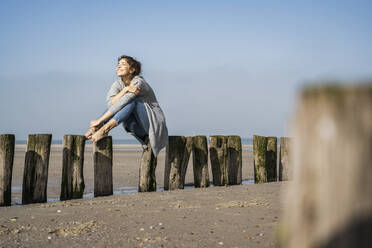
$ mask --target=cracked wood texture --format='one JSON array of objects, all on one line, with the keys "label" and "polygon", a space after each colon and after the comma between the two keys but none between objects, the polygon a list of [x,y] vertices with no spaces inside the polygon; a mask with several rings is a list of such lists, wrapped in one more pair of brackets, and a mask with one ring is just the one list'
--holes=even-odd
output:
[{"label": "cracked wood texture", "polygon": [[211,165],[213,180],[213,185],[218,186],[222,186],[227,185],[227,173],[226,169],[227,157],[227,136],[216,135],[214,136],[210,136],[209,139],[210,140],[209,145],[209,150]]},{"label": "cracked wood texture", "polygon": [[47,194],[48,172],[49,160],[51,144],[52,134],[30,134],[28,136],[26,152],[25,159],[22,192],[22,204],[42,203],[47,201]]},{"label": "cracked wood texture", "polygon": [[192,151],[193,157],[193,165],[194,179],[194,183],[195,187],[209,187],[209,181],[208,160],[208,149],[207,140],[206,136],[194,136],[193,139],[193,147]]},{"label": "cracked wood texture", "polygon": [[138,191],[141,192],[147,192],[156,191],[157,186],[156,181],[156,174],[155,174],[157,163],[157,157],[154,156],[149,140],[148,140],[146,149],[143,150],[140,164],[139,173],[139,182]]},{"label": "cracked wood texture", "polygon": [[286,137],[281,137],[280,140],[280,150],[279,169],[279,179],[280,181],[284,181],[291,180],[292,178],[292,169],[290,161],[290,142],[291,142],[290,138]]},{"label": "cracked wood texture", "polygon": [[112,171],[113,161],[112,140],[112,136],[107,136],[98,141],[93,144],[93,153],[94,175],[94,197],[101,196],[107,196],[113,194],[113,180]]},{"label": "cracked wood texture", "polygon": [[266,165],[267,177],[267,181],[270,182],[277,181],[277,137],[267,137],[267,146],[266,153],[267,151],[266,160]]},{"label": "cracked wood texture", "polygon": [[242,180],[242,149],[241,140],[240,136],[228,136],[227,139],[227,153],[226,172],[227,185],[237,185],[241,184]]},{"label": "cracked wood texture", "polygon": [[15,140],[15,136],[11,134],[4,134],[0,136],[0,206],[11,206],[11,192],[12,176],[14,156]]},{"label": "cracked wood texture", "polygon": [[253,145],[254,165],[254,175],[255,183],[263,183],[267,182],[267,172],[266,168],[267,152],[266,153],[267,147],[267,137],[254,135],[253,138]]},{"label": "cracked wood texture", "polygon": [[86,140],[84,136],[80,135],[64,135],[63,140],[63,153],[62,170],[61,193],[60,198],[61,200],[78,199],[83,197],[84,189],[85,188],[83,172],[84,157],[85,143]]},{"label": "cracked wood texture", "polygon": [[290,185],[287,201],[286,212],[281,233],[287,233],[286,242],[283,247],[295,248],[300,247],[306,248],[311,247],[327,248],[334,247],[342,248],[347,247],[371,247],[372,241],[372,103],[372,84],[354,85],[341,85],[317,86],[303,90],[293,121],[292,139],[293,165],[293,179]]},{"label": "cracked wood texture", "polygon": [[188,163],[193,144],[193,137],[175,136],[169,136],[169,142],[166,148],[166,159],[165,163],[164,184],[164,190],[184,189],[185,177]]}]

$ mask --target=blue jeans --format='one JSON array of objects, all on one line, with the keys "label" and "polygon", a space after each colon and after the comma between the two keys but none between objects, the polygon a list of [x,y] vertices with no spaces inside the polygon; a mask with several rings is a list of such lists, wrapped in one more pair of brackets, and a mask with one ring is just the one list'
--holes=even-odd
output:
[{"label": "blue jeans", "polygon": [[[127,104],[114,115],[108,119],[103,122],[106,123],[112,118],[119,124],[123,123],[124,128],[125,126],[126,131],[130,133],[142,143],[143,143],[148,135],[149,131],[149,121],[146,109],[142,101],[141,101],[136,97]],[[108,111],[106,109],[104,113]]]}]

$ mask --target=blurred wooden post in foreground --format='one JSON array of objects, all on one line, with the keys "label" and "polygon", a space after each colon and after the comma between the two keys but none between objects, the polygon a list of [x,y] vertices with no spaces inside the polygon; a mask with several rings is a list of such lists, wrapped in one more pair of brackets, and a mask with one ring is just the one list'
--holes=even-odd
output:
[{"label": "blurred wooden post in foreground", "polygon": [[113,164],[112,141],[112,136],[108,136],[103,138],[97,142],[93,143],[93,153],[94,175],[94,197],[101,196],[107,196],[113,194],[113,183],[112,168]]},{"label": "blurred wooden post in foreground", "polygon": [[0,136],[0,206],[11,206],[11,188],[12,176],[14,156],[15,140],[15,136],[11,134],[4,134]]},{"label": "blurred wooden post in foreground", "polygon": [[157,164],[157,157],[154,156],[149,139],[147,145],[146,143],[147,148],[143,150],[140,164],[139,173],[139,180],[138,191],[141,192],[147,192],[156,191],[157,186],[156,183],[156,177],[155,173]]},{"label": "blurred wooden post in foreground", "polygon": [[193,147],[192,151],[193,157],[193,163],[194,183],[195,187],[209,187],[209,181],[208,160],[208,149],[207,140],[206,136],[194,136],[193,139]]},{"label": "blurred wooden post in foreground", "polygon": [[267,137],[254,135],[253,138],[253,146],[254,166],[254,173],[255,183],[263,183],[267,182],[267,178],[266,163],[267,157],[266,159],[267,154],[266,149],[267,151]]},{"label": "blurred wooden post in foreground", "polygon": [[325,248],[336,247],[355,247],[362,248],[371,247],[372,241],[372,99],[372,85],[351,85],[349,86],[320,86],[304,90],[294,119],[293,142],[292,146],[294,175],[289,190],[286,212],[282,229],[279,233],[283,235],[283,247],[295,248],[300,247],[308,248],[313,247]]},{"label": "blurred wooden post in foreground", "polygon": [[38,203],[42,203],[47,201],[47,194],[48,172],[49,160],[51,144],[52,136],[51,134],[29,134],[28,138],[25,158],[24,171],[22,193],[22,204]]},{"label": "blurred wooden post in foreground", "polygon": [[227,184],[227,173],[226,169],[227,157],[227,137],[225,136],[210,136],[209,141],[209,149],[211,165],[213,180],[213,184],[216,186],[222,186]]},{"label": "blurred wooden post in foreground", "polygon": [[240,136],[228,136],[227,139],[227,160],[226,165],[227,177],[226,175],[227,181],[227,185],[237,185],[241,184],[242,180],[242,149],[241,140]]},{"label": "blurred wooden post in foreground", "polygon": [[285,137],[281,137],[280,140],[280,150],[279,169],[279,181],[284,181],[291,180],[292,178],[292,168],[290,162],[290,142],[291,142],[290,138]]},{"label": "blurred wooden post in foreground", "polygon": [[64,135],[63,140],[63,150],[62,173],[61,189],[60,200],[78,199],[83,197],[84,189],[85,187],[83,173],[84,156],[85,142],[85,137],[81,135]]},{"label": "blurred wooden post in foreground", "polygon": [[266,161],[267,181],[269,182],[273,182],[277,181],[277,137],[267,137],[267,150]]},{"label": "blurred wooden post in foreground", "polygon": [[193,145],[193,141],[192,137],[176,136],[169,136],[169,143],[166,149],[165,174],[164,172],[164,190],[184,189],[185,177],[191,151]]}]

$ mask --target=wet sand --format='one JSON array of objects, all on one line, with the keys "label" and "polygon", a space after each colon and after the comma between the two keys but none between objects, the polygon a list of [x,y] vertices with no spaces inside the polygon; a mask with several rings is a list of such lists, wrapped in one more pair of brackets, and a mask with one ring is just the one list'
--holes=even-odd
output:
[{"label": "wet sand", "polygon": [[[281,210],[281,194],[286,191],[288,184],[283,181],[256,185],[252,184],[226,187],[216,187],[142,193],[122,194],[106,197],[90,198],[67,201],[50,202],[42,204],[20,205],[0,208],[0,247],[164,247],[275,247],[275,231]],[[140,150],[131,151],[114,148],[114,190],[118,191],[124,187],[131,187],[135,191],[138,180],[138,165],[141,154]],[[53,147],[50,158],[48,197],[57,199],[60,193],[61,159],[62,151]],[[86,195],[93,191],[92,150],[87,146],[85,157],[84,172],[86,187]],[[15,159],[13,179],[13,185],[22,185],[24,150],[17,150]],[[253,179],[252,152],[243,152],[243,179],[248,180]],[[157,170],[157,182],[160,190],[163,185],[164,153],[159,154]],[[186,184],[193,184],[192,165],[190,160],[186,178]]]}]

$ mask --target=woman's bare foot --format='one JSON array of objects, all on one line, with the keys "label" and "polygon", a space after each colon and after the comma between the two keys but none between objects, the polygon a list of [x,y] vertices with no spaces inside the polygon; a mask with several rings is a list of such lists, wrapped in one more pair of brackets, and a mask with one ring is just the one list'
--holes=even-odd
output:
[{"label": "woman's bare foot", "polygon": [[89,129],[85,134],[85,138],[87,139],[90,139],[92,135],[96,132],[96,128],[92,127],[90,128]]},{"label": "woman's bare foot", "polygon": [[100,129],[92,135],[90,139],[92,142],[96,142],[105,137],[109,134],[105,132],[103,128],[102,128]]},{"label": "woman's bare foot", "polygon": [[103,138],[107,136],[110,130],[118,125],[116,121],[112,119],[110,121],[103,126],[97,131],[93,134],[92,135],[90,139],[92,142],[96,142]]},{"label": "woman's bare foot", "polygon": [[89,129],[85,134],[86,139],[91,139],[92,135],[100,129],[103,125],[102,123],[101,125],[94,127],[90,127]]}]

